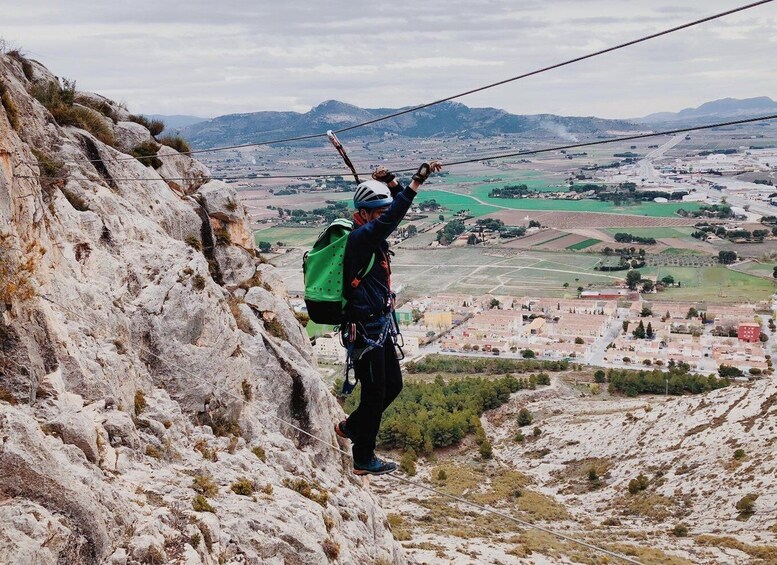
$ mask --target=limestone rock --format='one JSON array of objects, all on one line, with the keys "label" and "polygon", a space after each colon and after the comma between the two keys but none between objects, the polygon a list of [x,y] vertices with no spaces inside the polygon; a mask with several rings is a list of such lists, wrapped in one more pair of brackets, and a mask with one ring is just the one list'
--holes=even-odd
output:
[{"label": "limestone rock", "polygon": [[241,247],[218,245],[214,251],[214,257],[218,263],[224,284],[230,286],[236,286],[247,281],[252,278],[256,270],[253,255]]},{"label": "limestone rock", "polygon": [[126,121],[120,121],[113,126],[118,149],[126,153],[128,153],[135,147],[143,143],[148,142],[153,140],[148,130],[142,125],[134,122]]},{"label": "limestone rock", "polygon": [[162,162],[162,166],[156,172],[169,183],[171,187],[180,187],[183,194],[190,195],[207,182],[210,174],[209,170],[201,163],[192,158],[187,155],[182,155],[174,149],[165,145],[161,145],[157,153],[157,155]]},{"label": "limestone rock", "polygon": [[64,443],[74,445],[79,448],[90,462],[97,463],[100,457],[97,444],[97,433],[94,420],[82,411],[77,412],[66,408],[53,420],[48,425],[57,433]]},{"label": "limestone rock", "polygon": [[[252,306],[240,303],[226,286],[254,274],[253,242],[246,215],[232,188],[217,182],[176,187],[174,177],[207,176],[207,170],[192,159],[162,147],[165,165],[157,172],[120,151],[134,142],[123,126],[116,128],[119,149],[108,146],[78,127],[59,128],[43,105],[29,95],[21,66],[0,53],[0,76],[19,109],[21,128],[13,131],[0,110],[0,223],[15,247],[2,262],[16,270],[21,257],[33,257],[36,293],[25,301],[15,296],[0,318],[3,355],[1,386],[12,383],[14,390],[0,404],[0,563],[128,563],[160,558],[215,565],[222,553],[226,562],[299,562],[323,562],[322,541],[331,536],[341,545],[341,562],[371,563],[388,554],[402,562],[401,547],[392,539],[376,497],[350,479],[347,460],[331,448],[337,441],[331,426],[343,413],[313,364],[308,339],[285,303],[282,282],[268,266],[261,270],[272,291],[253,289]],[[339,504],[370,517],[370,525],[357,521],[327,533],[322,507],[283,485],[286,478],[315,481]],[[63,162],[63,180],[52,187],[36,178],[12,178],[18,162],[36,163],[33,148]],[[217,483],[207,500],[217,515],[194,506],[193,476],[212,476]],[[257,483],[256,501],[232,492],[229,485],[246,476]],[[197,530],[203,538],[198,547],[186,548]],[[202,251],[185,242],[192,235],[203,243]],[[43,67],[33,64],[34,74],[53,78]],[[316,441],[298,430],[321,436]]]}]

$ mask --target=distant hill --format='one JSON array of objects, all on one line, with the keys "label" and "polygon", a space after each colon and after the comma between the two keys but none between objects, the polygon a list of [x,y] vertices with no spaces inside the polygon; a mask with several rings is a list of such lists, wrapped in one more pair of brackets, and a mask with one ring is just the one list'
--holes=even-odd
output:
[{"label": "distant hill", "polygon": [[777,112],[777,102],[766,96],[758,97],[743,99],[725,98],[705,103],[696,108],[687,108],[676,113],[668,112],[655,113],[641,118],[637,118],[631,121],[648,124],[671,124],[694,125],[722,119],[729,119],[733,120],[741,118],[753,117]]},{"label": "distant hill", "polygon": [[[641,127],[626,120],[610,120],[591,117],[567,117],[550,114],[530,115],[515,115],[496,108],[471,108],[457,102],[446,102],[441,104],[361,128],[360,132],[368,136],[397,135],[412,137],[453,136],[468,138],[489,137],[502,134],[521,134],[533,138],[575,141],[579,136],[610,135],[612,131],[632,131]],[[366,109],[331,99],[305,113],[289,112],[262,112],[226,115],[182,128],[181,133],[197,148],[246,143],[321,132],[356,124],[398,111],[390,108]]]},{"label": "distant hill", "polygon": [[187,126],[202,122],[207,120],[207,118],[185,115],[171,115],[147,114],[145,115],[150,119],[157,119],[163,121],[166,127],[164,131],[178,130]]}]

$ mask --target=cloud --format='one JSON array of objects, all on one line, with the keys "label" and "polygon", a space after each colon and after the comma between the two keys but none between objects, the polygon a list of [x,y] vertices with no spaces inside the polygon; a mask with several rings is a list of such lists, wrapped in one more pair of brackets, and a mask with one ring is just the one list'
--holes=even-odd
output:
[{"label": "cloud", "polygon": [[[210,115],[266,110],[303,110],[331,98],[369,107],[397,107],[415,105],[513,76],[730,8],[732,1],[654,0],[523,0],[428,0],[424,2],[364,0],[360,2],[289,0],[280,3],[200,0],[136,1],[131,4],[108,2],[28,0],[3,7],[3,35],[11,44],[20,46],[57,74],[77,79],[79,86],[128,102],[134,112]],[[512,112],[623,117],[689,106],[717,97],[772,95],[774,83],[773,61],[777,10],[766,6],[459,100],[471,106],[500,107]]]}]

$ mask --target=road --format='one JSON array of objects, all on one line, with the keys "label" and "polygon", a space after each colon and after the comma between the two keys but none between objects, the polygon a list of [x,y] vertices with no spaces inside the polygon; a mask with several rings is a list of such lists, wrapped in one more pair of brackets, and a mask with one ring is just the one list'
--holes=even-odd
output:
[{"label": "road", "polygon": [[658,182],[661,180],[659,176],[656,172],[652,162],[663,157],[666,152],[674,147],[684,140],[686,134],[682,133],[675,136],[659,147],[650,152],[641,160],[636,163],[636,173],[639,178],[646,182]]},{"label": "road", "polygon": [[629,310],[624,308],[618,308],[617,314],[609,324],[603,335],[598,338],[591,347],[591,351],[584,362],[593,366],[605,366],[604,359],[604,354],[608,346],[619,336],[622,331],[623,321],[627,319]]}]

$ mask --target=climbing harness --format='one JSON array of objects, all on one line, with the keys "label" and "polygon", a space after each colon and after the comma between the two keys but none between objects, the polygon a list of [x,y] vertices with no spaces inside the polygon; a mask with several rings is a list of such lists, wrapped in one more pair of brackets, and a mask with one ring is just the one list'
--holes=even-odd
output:
[{"label": "climbing harness", "polygon": [[[342,394],[347,395],[351,394],[358,382],[354,368],[355,362],[360,360],[372,350],[386,346],[389,337],[397,360],[403,360],[405,356],[403,351],[404,343],[394,307],[395,294],[391,292],[387,307],[389,311],[382,314],[370,322],[351,322],[343,324],[340,328],[340,335],[341,343],[346,349],[346,358]],[[374,340],[370,335],[378,335]]]}]

